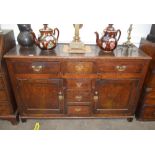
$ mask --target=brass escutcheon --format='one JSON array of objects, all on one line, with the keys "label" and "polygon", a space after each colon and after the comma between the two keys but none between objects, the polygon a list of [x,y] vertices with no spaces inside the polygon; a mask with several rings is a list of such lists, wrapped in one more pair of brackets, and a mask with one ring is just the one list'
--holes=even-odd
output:
[{"label": "brass escutcheon", "polygon": [[76,85],[78,88],[81,88],[82,84],[81,82],[77,82]]},{"label": "brass escutcheon", "polygon": [[81,72],[83,70],[84,66],[81,64],[79,64],[75,66],[75,68],[77,72]]}]

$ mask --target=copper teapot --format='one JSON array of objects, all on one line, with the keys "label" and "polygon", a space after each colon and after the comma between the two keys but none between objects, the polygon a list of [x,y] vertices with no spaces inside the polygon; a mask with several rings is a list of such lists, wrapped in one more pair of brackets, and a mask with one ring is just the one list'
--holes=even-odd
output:
[{"label": "copper teapot", "polygon": [[[44,26],[44,28],[39,30],[40,32],[40,37],[39,35],[38,40],[34,32],[32,32],[35,43],[37,46],[44,50],[51,50],[55,48],[57,44],[59,36],[59,30],[58,28],[54,28],[54,30],[48,27],[48,24],[43,24]],[[57,36],[56,34],[57,31]]]},{"label": "copper teapot", "polygon": [[113,24],[109,24],[107,28],[103,31],[103,35],[99,40],[99,36],[98,32],[95,32],[96,36],[96,41],[97,45],[101,48],[100,49],[106,52],[110,52],[114,50],[117,46],[117,44],[119,40],[121,35],[121,31],[119,29],[117,30],[114,29]]}]

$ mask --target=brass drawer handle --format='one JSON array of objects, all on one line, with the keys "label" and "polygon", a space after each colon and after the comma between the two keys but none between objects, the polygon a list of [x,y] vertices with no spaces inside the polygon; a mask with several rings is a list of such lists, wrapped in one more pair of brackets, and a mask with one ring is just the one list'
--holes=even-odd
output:
[{"label": "brass drawer handle", "polygon": [[38,72],[40,72],[42,70],[43,66],[35,66],[33,65],[32,67],[33,71]]},{"label": "brass drawer handle", "polygon": [[77,101],[81,101],[82,100],[82,96],[75,96],[75,98]]},{"label": "brass drawer handle", "polygon": [[78,65],[76,65],[75,68],[77,72],[81,72],[83,70],[84,66],[80,64]]},{"label": "brass drawer handle", "polygon": [[58,95],[59,101],[63,101],[64,100],[64,96],[62,92],[59,92]]},{"label": "brass drawer handle", "polygon": [[76,113],[77,112],[80,112],[81,110],[81,108],[75,108]]},{"label": "brass drawer handle", "polygon": [[152,91],[152,88],[146,88],[146,92],[148,92]]},{"label": "brass drawer handle", "polygon": [[116,69],[121,72],[126,70],[127,66],[116,66]]},{"label": "brass drawer handle", "polygon": [[95,93],[94,97],[93,97],[95,102],[98,102],[99,97],[98,96],[98,92],[96,90],[95,92],[94,95]]}]

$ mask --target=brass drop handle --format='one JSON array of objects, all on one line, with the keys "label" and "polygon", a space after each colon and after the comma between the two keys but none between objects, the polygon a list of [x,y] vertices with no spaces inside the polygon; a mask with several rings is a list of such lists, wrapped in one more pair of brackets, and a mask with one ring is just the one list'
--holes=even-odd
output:
[{"label": "brass drop handle", "polygon": [[99,97],[98,96],[98,91],[95,91],[94,96],[94,101],[97,102],[98,102]]},{"label": "brass drop handle", "polygon": [[76,100],[81,101],[82,100],[82,96],[75,96],[75,98]]},{"label": "brass drop handle", "polygon": [[64,96],[62,92],[60,91],[58,94],[59,101],[60,101],[64,100]]},{"label": "brass drop handle", "polygon": [[81,108],[75,108],[76,113],[77,112],[80,112],[81,110]]},{"label": "brass drop handle", "polygon": [[152,88],[146,88],[146,92],[148,92],[152,91]]},{"label": "brass drop handle", "polygon": [[32,67],[33,71],[38,72],[40,72],[42,70],[43,66],[39,65],[41,66],[37,66],[33,65]]},{"label": "brass drop handle", "polygon": [[80,64],[78,65],[76,65],[75,68],[77,72],[81,72],[83,70],[84,66]]},{"label": "brass drop handle", "polygon": [[122,65],[124,66],[118,66],[120,65],[116,66],[116,69],[121,72],[126,70],[127,66]]}]

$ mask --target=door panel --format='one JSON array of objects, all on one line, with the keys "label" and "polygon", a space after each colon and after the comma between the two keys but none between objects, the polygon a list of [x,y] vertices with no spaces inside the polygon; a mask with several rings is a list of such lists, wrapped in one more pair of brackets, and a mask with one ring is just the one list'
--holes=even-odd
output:
[{"label": "door panel", "polygon": [[63,113],[64,105],[62,99],[60,102],[59,97],[59,92],[61,92],[62,86],[62,80],[58,79],[19,79],[18,82],[18,88],[20,95],[21,102],[20,104],[22,105],[23,113],[42,114],[56,114]]},{"label": "door panel", "polygon": [[111,112],[112,114],[127,113],[127,112],[132,113],[132,107],[133,107],[135,103],[135,99],[137,95],[138,91],[138,80],[126,80],[122,79],[124,80],[97,80],[95,86],[96,84],[95,88],[98,95],[98,101],[97,99],[94,103],[94,112],[97,113],[106,113],[104,114]]}]

